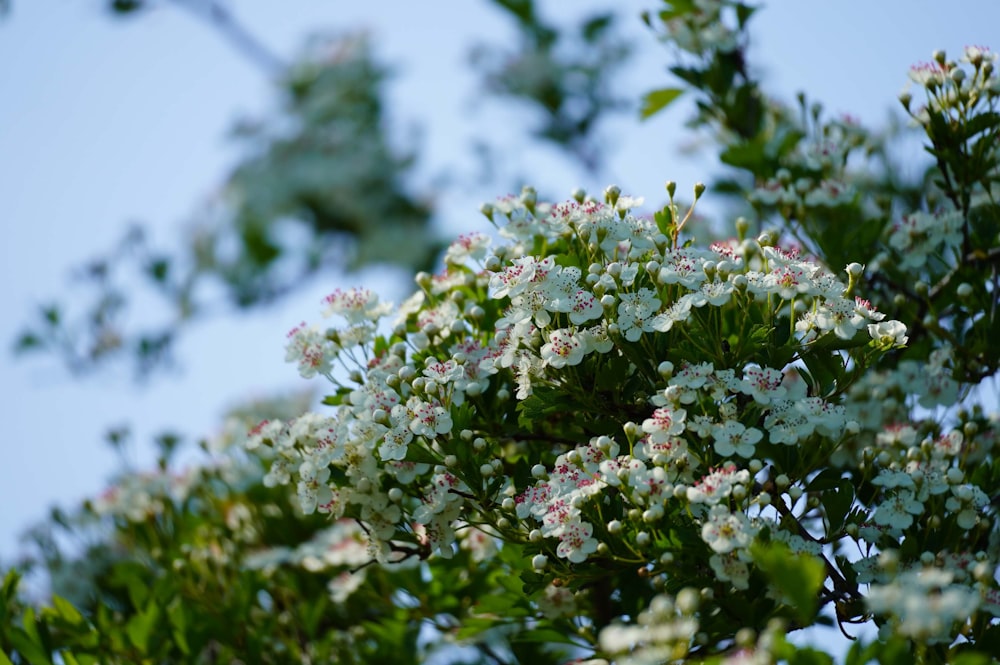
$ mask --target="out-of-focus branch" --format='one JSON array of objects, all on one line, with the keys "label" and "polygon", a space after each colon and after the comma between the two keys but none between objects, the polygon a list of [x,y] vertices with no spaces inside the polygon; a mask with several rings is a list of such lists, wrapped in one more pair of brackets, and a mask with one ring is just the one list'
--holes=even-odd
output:
[{"label": "out-of-focus branch", "polygon": [[226,6],[216,0],[169,0],[172,4],[185,9],[206,22],[224,36],[236,50],[270,75],[277,75],[286,69],[286,63],[258,39],[232,14]]}]

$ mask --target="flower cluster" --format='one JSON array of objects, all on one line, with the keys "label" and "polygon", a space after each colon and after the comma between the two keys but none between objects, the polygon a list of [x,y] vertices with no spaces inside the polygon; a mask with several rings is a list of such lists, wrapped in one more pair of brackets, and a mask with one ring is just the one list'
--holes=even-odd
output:
[{"label": "flower cluster", "polygon": [[[482,207],[503,242],[481,233],[463,236],[448,249],[441,274],[417,276],[419,290],[387,321],[391,309],[366,290],[338,291],[327,299],[328,312],[345,320],[340,329],[299,328],[311,343],[289,343],[288,358],[307,376],[322,374],[336,385],[330,413],[262,423],[249,436],[247,447],[270,449],[269,485],[295,484],[302,509],[358,520],[369,557],[384,563],[415,557],[453,557],[459,547],[473,547],[478,558],[495,556],[498,548],[523,547],[540,582],[535,607],[554,618],[575,597],[560,590],[595,561],[610,575],[638,568],[649,584],[674,578],[678,560],[698,560],[715,584],[747,590],[755,581],[754,545],[762,538],[808,556],[821,556],[823,547],[798,521],[817,504],[796,505],[817,468],[861,431],[842,402],[846,386],[877,358],[906,344],[906,329],[854,294],[861,270],[855,263],[840,278],[765,234],[756,240],[740,237],[703,248],[679,242],[680,216],[673,202],[651,219],[631,213],[641,202],[609,187],[604,203],[580,195],[557,205],[540,203],[531,189]],[[884,501],[872,504],[873,524],[901,523],[889,504],[907,497],[887,487]]]}]

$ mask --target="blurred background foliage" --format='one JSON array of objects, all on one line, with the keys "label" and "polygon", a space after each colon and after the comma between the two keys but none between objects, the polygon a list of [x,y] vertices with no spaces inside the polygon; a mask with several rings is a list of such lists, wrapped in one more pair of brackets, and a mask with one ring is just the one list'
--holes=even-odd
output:
[{"label": "blurred background foliage", "polygon": [[[245,154],[222,185],[215,201],[198,213],[175,249],[153,247],[143,226],[130,227],[117,247],[77,268],[77,289],[85,293],[66,300],[84,302],[82,307],[54,301],[43,306],[15,342],[18,352],[54,352],[73,373],[84,374],[113,362],[127,362],[141,379],[170,363],[177,338],[197,317],[267,305],[300,287],[319,272],[349,271],[370,265],[393,265],[411,272],[432,269],[443,246],[434,231],[434,194],[417,191],[411,174],[418,157],[417,147],[394,145],[384,103],[389,70],[375,59],[367,38],[362,33],[312,39],[293,63],[283,64],[241,26],[224,4],[215,0],[175,0],[164,4],[183,8],[206,21],[273,80],[280,110],[267,117],[239,122],[231,133]],[[626,104],[610,92],[609,79],[627,58],[630,49],[614,32],[615,14],[602,13],[586,18],[580,26],[562,31],[545,21],[532,0],[496,0],[495,5],[513,22],[520,37],[515,49],[483,43],[470,56],[488,94],[529,106],[543,119],[530,133],[553,144],[590,171],[598,168],[598,120]],[[106,6],[114,16],[140,20],[145,10],[165,3],[114,0]],[[162,303],[150,315],[139,306],[152,300]]]}]

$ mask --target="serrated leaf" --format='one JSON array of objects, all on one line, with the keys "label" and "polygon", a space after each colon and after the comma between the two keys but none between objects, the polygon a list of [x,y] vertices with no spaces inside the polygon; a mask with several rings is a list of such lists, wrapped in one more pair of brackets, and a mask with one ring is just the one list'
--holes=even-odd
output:
[{"label": "serrated leaf", "polygon": [[819,558],[804,552],[793,553],[787,546],[779,542],[772,542],[767,544],[755,543],[750,549],[755,563],[768,579],[771,584],[787,601],[788,605],[803,624],[809,624],[815,616],[818,606],[818,593],[826,577],[825,566]]}]

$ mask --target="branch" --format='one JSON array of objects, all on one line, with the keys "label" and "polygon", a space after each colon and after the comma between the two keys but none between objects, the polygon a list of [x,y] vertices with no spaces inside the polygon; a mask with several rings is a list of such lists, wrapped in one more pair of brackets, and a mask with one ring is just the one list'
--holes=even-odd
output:
[{"label": "branch", "polygon": [[277,75],[286,69],[286,64],[251,33],[232,15],[226,7],[217,0],[168,0],[204,20],[217,30],[245,57],[271,76]]}]

